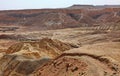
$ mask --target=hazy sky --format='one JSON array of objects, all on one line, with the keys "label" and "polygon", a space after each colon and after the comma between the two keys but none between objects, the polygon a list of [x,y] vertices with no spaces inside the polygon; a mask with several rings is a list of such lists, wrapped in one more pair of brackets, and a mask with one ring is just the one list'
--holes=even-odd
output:
[{"label": "hazy sky", "polygon": [[0,10],[6,10],[21,9],[33,9],[48,8],[59,8],[66,7],[70,6],[74,4],[87,4],[91,5],[89,4],[98,5],[120,5],[120,0],[1,0],[0,3]]}]

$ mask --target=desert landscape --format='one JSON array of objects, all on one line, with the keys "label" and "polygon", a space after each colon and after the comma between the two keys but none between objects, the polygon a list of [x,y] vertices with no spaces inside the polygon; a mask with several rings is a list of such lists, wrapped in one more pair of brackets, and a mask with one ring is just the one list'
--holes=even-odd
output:
[{"label": "desert landscape", "polygon": [[95,6],[91,5],[74,5],[66,8],[56,9],[42,9],[16,10],[12,10],[0,11],[0,76],[120,76],[120,6],[118,5]]}]

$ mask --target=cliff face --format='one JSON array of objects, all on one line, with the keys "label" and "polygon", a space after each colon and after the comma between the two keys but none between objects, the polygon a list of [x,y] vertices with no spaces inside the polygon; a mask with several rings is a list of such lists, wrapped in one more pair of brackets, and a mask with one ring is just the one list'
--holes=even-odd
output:
[{"label": "cliff face", "polygon": [[[98,7],[99,6],[89,6],[85,5],[87,6],[73,6],[75,8],[70,8],[62,9],[49,9],[33,10],[26,10],[10,11],[1,11],[0,14],[0,25],[5,26],[9,25],[13,26],[26,27],[26,29],[36,29],[41,30],[52,29],[69,28],[79,27],[84,25],[93,26],[95,24],[102,25],[108,23],[113,23],[115,24],[120,22],[120,8],[116,6],[117,7],[113,6],[115,7],[106,6],[107,8],[100,6],[99,7],[103,7],[101,8],[103,9],[99,9]],[[89,7],[93,7],[94,8],[85,9]],[[76,9],[75,9],[76,7],[78,8]],[[81,9],[78,9],[79,8]]]}]

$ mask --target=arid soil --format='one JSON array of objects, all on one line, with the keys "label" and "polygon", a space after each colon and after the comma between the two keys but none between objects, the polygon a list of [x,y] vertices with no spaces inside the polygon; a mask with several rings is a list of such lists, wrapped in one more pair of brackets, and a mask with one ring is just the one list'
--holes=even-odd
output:
[{"label": "arid soil", "polygon": [[0,14],[0,76],[120,76],[120,11],[117,5],[116,8],[110,7],[104,8],[106,7],[97,7],[89,6],[92,8],[88,8],[88,6],[82,6],[81,6],[76,5],[71,7],[63,9],[55,9],[33,10],[11,11],[1,11]]},{"label": "arid soil", "polygon": [[[20,41],[15,39],[14,41],[15,43],[11,45],[8,49],[3,52],[1,50],[1,57],[0,62],[1,66],[1,70],[0,74],[4,76],[29,76],[27,75],[34,76],[82,76],[97,76],[95,75],[102,76],[118,76],[120,75],[119,71],[120,65],[120,31],[118,30],[92,30],[84,28],[85,29],[77,28],[70,28],[68,29],[53,30],[43,31],[39,31],[22,33],[19,35],[25,36],[25,39]],[[31,35],[33,38],[32,40],[26,39],[30,37]],[[4,38],[4,41],[8,41],[9,40]],[[34,39],[38,38],[41,40],[36,40]],[[10,42],[10,40],[14,40],[13,39],[9,39]],[[4,44],[7,43],[8,42],[4,42]]]}]

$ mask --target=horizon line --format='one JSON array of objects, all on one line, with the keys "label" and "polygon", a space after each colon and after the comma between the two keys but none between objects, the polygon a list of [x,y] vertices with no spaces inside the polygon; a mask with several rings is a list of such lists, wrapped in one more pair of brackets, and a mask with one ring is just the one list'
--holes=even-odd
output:
[{"label": "horizon line", "polygon": [[43,8],[45,7],[41,8],[19,8],[13,9],[15,8],[5,9],[0,9],[0,11],[15,11],[19,10],[17,11],[22,10],[41,10],[39,9],[43,10],[45,10],[49,9],[47,10],[52,9],[64,9],[74,6],[94,6],[92,7],[101,6],[120,6],[120,4],[102,4],[104,5],[100,4],[95,5],[93,4],[74,4],[70,6],[60,7],[55,7]]}]

